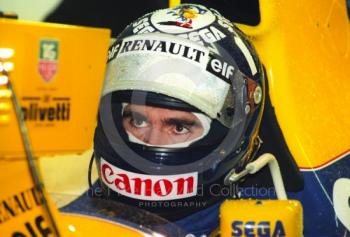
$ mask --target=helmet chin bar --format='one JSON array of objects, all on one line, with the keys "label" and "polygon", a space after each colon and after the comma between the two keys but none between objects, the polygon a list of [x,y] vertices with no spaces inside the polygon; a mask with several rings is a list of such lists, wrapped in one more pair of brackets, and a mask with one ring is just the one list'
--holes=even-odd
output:
[{"label": "helmet chin bar", "polygon": [[276,159],[275,156],[269,153],[265,153],[253,161],[248,163],[242,171],[238,173],[236,173],[234,168],[231,172],[229,172],[224,181],[225,185],[228,185],[236,182],[245,176],[249,174],[254,174],[267,165],[269,166],[269,170],[270,170],[274,186],[276,191],[277,197],[280,200],[287,200],[287,197],[283,181],[281,174],[280,168]]}]

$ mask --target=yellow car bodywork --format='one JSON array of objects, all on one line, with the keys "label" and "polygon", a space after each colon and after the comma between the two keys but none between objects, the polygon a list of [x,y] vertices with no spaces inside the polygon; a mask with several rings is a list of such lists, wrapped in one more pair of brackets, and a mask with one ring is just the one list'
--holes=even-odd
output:
[{"label": "yellow car bodywork", "polygon": [[[260,0],[261,22],[256,26],[238,25],[252,40],[266,69],[271,100],[280,126],[289,149],[300,169],[311,170],[325,165],[349,153],[350,143],[350,79],[350,30],[345,1],[296,1],[278,0],[272,1]],[[14,56],[8,60],[15,64],[11,76],[22,105],[29,103],[24,97],[35,96],[39,98],[38,106],[45,108],[55,107],[59,98],[69,99],[70,107],[70,121],[28,121],[27,125],[36,159],[48,157],[46,162],[50,163],[50,156],[60,160],[58,155],[73,154],[82,154],[91,148],[99,97],[101,91],[110,31],[103,29],[98,29],[42,23],[31,23],[4,19],[0,19],[0,48],[14,48]],[[23,149],[15,117],[10,100],[6,95],[0,98],[0,188],[0,236],[30,236],[34,233],[41,236],[53,229],[43,205],[40,201],[40,194],[36,191]],[[117,233],[121,236],[143,236],[140,231],[115,223],[111,224],[102,220],[59,213],[55,205],[47,194],[50,208],[61,236],[102,236]],[[60,51],[57,75],[49,82],[44,82],[38,73],[39,53],[39,40],[52,38],[60,42]],[[58,177],[64,172],[65,163],[54,173],[46,174],[42,168],[42,177]],[[231,214],[224,215],[234,208],[234,204],[224,204],[222,208],[223,220]],[[51,178],[45,185],[52,189],[57,183]],[[224,234],[230,232],[227,226],[221,226]],[[176,5],[181,1],[170,1],[170,5]],[[75,80],[66,80],[66,75]],[[49,167],[49,163],[41,167]],[[6,88],[0,87],[4,92]]]}]

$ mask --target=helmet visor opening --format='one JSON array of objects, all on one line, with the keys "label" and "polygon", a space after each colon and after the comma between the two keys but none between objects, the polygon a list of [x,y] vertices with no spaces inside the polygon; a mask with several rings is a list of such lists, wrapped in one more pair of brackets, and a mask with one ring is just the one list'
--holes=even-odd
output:
[{"label": "helmet visor opening", "polygon": [[179,148],[187,147],[192,143],[204,137],[208,132],[210,128],[211,119],[204,114],[178,110],[174,109],[135,104],[127,103],[122,103],[122,124],[124,129],[128,136],[129,141],[132,142],[148,146]]}]

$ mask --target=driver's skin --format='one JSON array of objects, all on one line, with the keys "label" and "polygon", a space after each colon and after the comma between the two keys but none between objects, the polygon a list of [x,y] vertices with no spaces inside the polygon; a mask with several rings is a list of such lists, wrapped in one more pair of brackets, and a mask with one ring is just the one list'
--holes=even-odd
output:
[{"label": "driver's skin", "polygon": [[152,145],[165,145],[181,143],[191,141],[199,137],[203,134],[204,129],[200,121],[193,113],[182,111],[142,105],[131,104],[127,104],[124,108],[122,116],[123,116],[123,126],[126,131],[145,143]]}]

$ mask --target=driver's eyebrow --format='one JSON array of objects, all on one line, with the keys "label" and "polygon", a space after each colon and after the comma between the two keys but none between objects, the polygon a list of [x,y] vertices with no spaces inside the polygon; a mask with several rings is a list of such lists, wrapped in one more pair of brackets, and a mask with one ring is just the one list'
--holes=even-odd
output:
[{"label": "driver's eyebrow", "polygon": [[181,125],[190,126],[201,127],[201,123],[197,121],[192,119],[182,118],[168,118],[161,121],[166,125],[170,126],[177,125]]},{"label": "driver's eyebrow", "polygon": [[147,120],[146,116],[145,116],[142,114],[138,112],[130,110],[131,109],[127,109],[123,111],[122,117],[125,118],[135,118],[135,117],[139,119],[146,120]]}]

